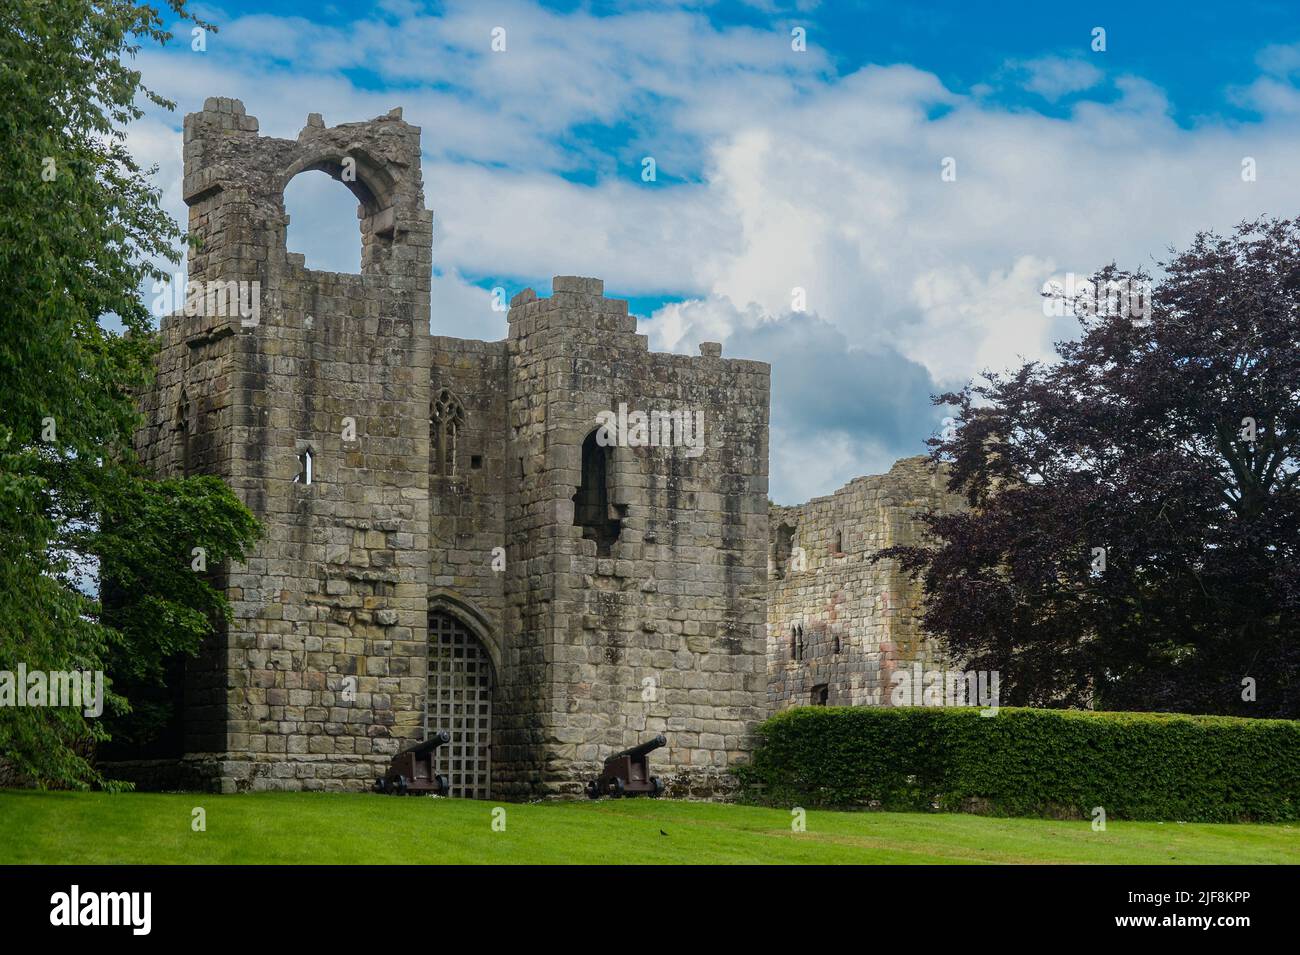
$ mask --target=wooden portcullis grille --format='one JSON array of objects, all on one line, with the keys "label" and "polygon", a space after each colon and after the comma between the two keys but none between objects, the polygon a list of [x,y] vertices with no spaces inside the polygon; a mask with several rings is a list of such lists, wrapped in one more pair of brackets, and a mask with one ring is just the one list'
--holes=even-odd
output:
[{"label": "wooden portcullis grille", "polygon": [[450,733],[450,742],[436,750],[436,770],[448,778],[451,797],[488,799],[491,791],[491,735],[493,668],[490,657],[477,637],[455,618],[443,613],[433,613],[429,621],[428,691],[426,711],[426,732],[444,729]]}]

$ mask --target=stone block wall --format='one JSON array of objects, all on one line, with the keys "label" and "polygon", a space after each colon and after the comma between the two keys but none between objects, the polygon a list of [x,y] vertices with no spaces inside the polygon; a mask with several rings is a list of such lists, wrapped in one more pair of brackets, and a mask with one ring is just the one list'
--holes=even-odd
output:
[{"label": "stone block wall", "polygon": [[486,342],[436,336],[432,341],[431,395],[436,411],[446,415],[448,401],[459,406],[453,453],[440,440],[439,430],[444,422],[431,415],[430,502],[430,612],[443,612],[462,622],[477,637],[490,658],[494,672],[492,761],[494,780],[506,773],[511,750],[502,744],[501,727],[531,719],[531,710],[519,701],[518,682],[510,650],[517,635],[504,624],[509,575],[507,509],[514,496],[516,466],[508,452],[507,403],[508,357],[505,341]]},{"label": "stone block wall", "polygon": [[774,710],[800,705],[890,705],[891,674],[898,668],[920,660],[925,667],[942,666],[942,654],[927,642],[920,625],[922,588],[900,572],[896,561],[869,562],[872,554],[887,547],[917,542],[925,529],[918,516],[926,511],[958,509],[960,500],[946,491],[946,476],[934,473],[928,457],[901,459],[884,475],[860,477],[830,495],[796,506],[772,506],[767,619],[768,698]]},{"label": "stone block wall", "polygon": [[[576,793],[609,754],[662,731],[670,744],[652,762],[674,792],[711,793],[729,784],[729,771],[748,754],[752,729],[763,718],[765,565],[767,545],[767,434],[770,370],[764,363],[720,358],[720,346],[705,344],[699,357],[651,353],[624,301],[606,299],[597,279],[557,277],[548,300],[526,291],[515,298],[509,315],[511,455],[522,477],[509,516],[513,559],[506,628],[521,639],[509,650],[519,691],[535,706],[541,722],[503,730],[503,744],[510,748],[508,790]],[[703,412],[703,451],[696,457],[683,447],[613,446],[608,451],[605,507],[620,529],[606,555],[575,521],[575,499],[583,482],[583,447],[603,411],[617,413],[622,404],[631,412]]]},{"label": "stone block wall", "polygon": [[[221,790],[358,788],[369,784],[401,745],[420,734],[429,585],[429,306],[431,215],[424,207],[419,167],[419,130],[401,121],[399,110],[373,121],[328,128],[314,115],[295,141],[260,136],[239,101],[215,98],[185,120],[185,193],[192,232],[201,242],[188,258],[191,282],[255,282],[260,292],[260,315],[171,316],[163,321],[158,384],[143,406],[150,420],[141,434],[142,452],[157,470],[177,473],[178,452],[167,432],[183,387],[195,409],[190,472],[222,475],[263,523],[266,535],[255,554],[223,579],[235,618],[190,667],[186,711],[187,760],[207,766],[207,774]],[[285,248],[284,186],[295,174],[316,168],[331,173],[356,194],[363,241],[361,274],[313,272]],[[312,481],[304,481],[306,455],[311,457]]]},{"label": "stone block wall", "polygon": [[432,414],[430,447],[431,529],[429,556],[432,600],[458,600],[487,624],[494,662],[499,662],[506,575],[500,563],[494,564],[494,551],[506,544],[505,509],[511,484],[506,435],[506,385],[508,365],[505,342],[486,342],[439,337],[432,339],[431,397],[436,406],[441,398],[458,402],[463,412],[452,453],[438,443]]}]

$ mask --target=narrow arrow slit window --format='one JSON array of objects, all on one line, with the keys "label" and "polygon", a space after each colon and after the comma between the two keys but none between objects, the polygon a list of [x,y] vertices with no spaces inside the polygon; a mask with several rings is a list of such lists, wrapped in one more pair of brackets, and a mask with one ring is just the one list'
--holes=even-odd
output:
[{"label": "narrow arrow slit window", "polygon": [[306,449],[298,455],[299,463],[299,469],[293,480],[294,482],[309,485],[313,482],[313,453],[311,449]]}]

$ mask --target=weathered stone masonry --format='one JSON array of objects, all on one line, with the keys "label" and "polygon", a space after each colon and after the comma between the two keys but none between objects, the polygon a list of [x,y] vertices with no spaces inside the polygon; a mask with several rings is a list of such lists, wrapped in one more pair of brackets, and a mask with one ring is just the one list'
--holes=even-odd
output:
[{"label": "weathered stone masonry", "polygon": [[891,673],[918,660],[927,668],[943,666],[941,651],[926,641],[920,625],[922,595],[920,585],[904,576],[896,561],[870,562],[871,555],[886,547],[916,543],[925,529],[919,515],[929,510],[954,510],[961,503],[946,490],[946,476],[934,473],[927,457],[898,460],[886,475],[859,477],[832,494],[794,507],[771,507],[771,584],[768,600],[768,700],[776,710],[799,705],[890,705]]},{"label": "weathered stone masonry", "polygon": [[[235,315],[172,316],[162,323],[163,347],[156,386],[144,403],[150,426],[139,437],[144,458],[162,473],[210,472],[224,477],[264,523],[266,536],[255,556],[221,580],[234,609],[234,623],[186,673],[185,752],[204,782],[224,789],[361,786],[420,725],[428,605],[429,495],[429,307],[431,215],[424,207],[419,161],[419,132],[398,114],[330,129],[313,116],[296,141],[262,137],[238,100],[211,99],[185,122],[185,199],[190,208],[190,230],[202,243],[188,258],[191,282],[260,282],[260,313],[254,325]],[[353,162],[364,250],[360,275],[308,271],[285,247],[284,185],[301,171],[320,168],[340,176],[346,162]],[[315,474],[311,485],[296,479],[308,454]],[[355,678],[355,699],[343,701],[344,677]],[[346,417],[355,425],[355,440],[345,441]]]},{"label": "weathered stone masonry", "polygon": [[[443,719],[465,729],[448,759],[466,794],[514,797],[575,793],[608,753],[663,731],[671,745],[655,759],[674,792],[710,793],[726,785],[766,707],[766,626],[768,365],[720,357],[720,346],[704,344],[698,357],[651,353],[624,301],[605,299],[600,280],[558,277],[547,300],[526,289],[511,302],[508,339],[490,343],[428,336],[432,217],[423,204],[419,135],[399,114],[328,128],[314,114],[295,141],[263,137],[237,100],[212,99],[185,120],[185,197],[199,248],[190,252],[190,281],[259,282],[261,307],[255,323],[234,315],[173,315],[164,320],[158,378],[141,404],[148,420],[137,440],[143,457],[158,474],[207,473],[223,476],[264,523],[266,536],[251,559],[216,578],[231,599],[235,620],[185,668],[183,782],[224,790],[366,788],[397,750]],[[343,181],[357,196],[363,250],[360,275],[312,271],[285,247],[284,186],[299,172],[319,169]],[[597,447],[591,439],[597,414],[624,403],[634,410],[703,412],[705,448],[698,457],[679,447]]]}]

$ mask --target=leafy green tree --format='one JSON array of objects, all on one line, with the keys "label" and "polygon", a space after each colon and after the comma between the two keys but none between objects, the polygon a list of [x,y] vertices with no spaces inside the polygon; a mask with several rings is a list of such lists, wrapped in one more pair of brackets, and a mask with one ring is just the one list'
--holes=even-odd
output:
[{"label": "leafy green tree", "polygon": [[[142,115],[141,98],[170,110],[175,105],[150,92],[127,63],[143,42],[165,43],[170,36],[157,9],[120,0],[8,0],[0,9],[0,142],[4,142],[5,170],[0,181],[0,476],[0,670],[104,670],[108,679],[158,680],[168,654],[193,652],[230,612],[222,595],[190,567],[192,548],[204,547],[210,567],[245,555],[259,533],[255,519],[224,484],[213,478],[153,481],[143,474],[131,447],[138,420],[134,397],[148,382],[158,342],[141,293],[147,281],[166,277],[153,262],[178,260],[179,227],[159,207],[160,192],[126,149],[125,126]],[[0,758],[11,772],[44,785],[104,784],[93,764],[93,746],[109,736],[104,721],[84,718],[80,709],[0,707]],[[110,690],[106,703],[110,717],[129,714],[131,701]],[[169,0],[172,15],[197,23],[180,0]],[[107,605],[99,600],[98,579],[115,595]],[[115,315],[124,331],[110,332],[101,321]]]}]

